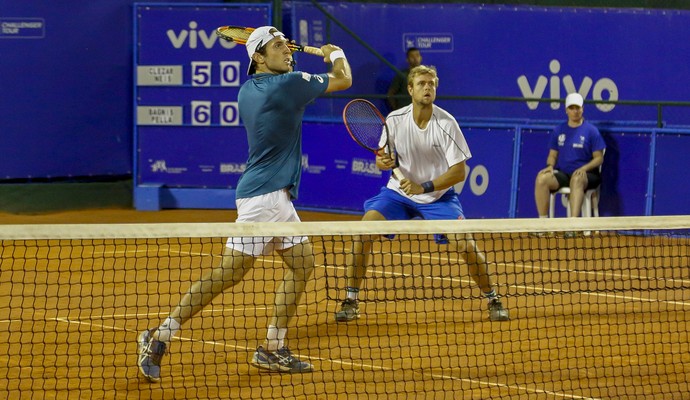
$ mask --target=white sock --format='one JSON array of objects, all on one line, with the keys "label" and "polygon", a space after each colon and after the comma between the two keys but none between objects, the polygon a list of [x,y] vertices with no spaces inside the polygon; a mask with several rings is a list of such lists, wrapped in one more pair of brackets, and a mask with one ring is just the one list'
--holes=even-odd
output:
[{"label": "white sock", "polygon": [[548,218],[548,215],[539,215],[539,218]]},{"label": "white sock", "polygon": [[284,340],[287,332],[287,328],[277,328],[276,326],[270,325],[268,328],[266,340],[267,342],[267,350],[271,352],[276,351],[284,346]]},{"label": "white sock", "polygon": [[158,328],[156,332],[158,338],[157,340],[167,343],[170,343],[171,339],[180,329],[180,323],[176,320],[168,316]]},{"label": "white sock", "polygon": [[347,299],[354,300],[352,301],[357,301],[358,297],[359,290],[358,288],[348,287],[347,286],[346,291]]}]

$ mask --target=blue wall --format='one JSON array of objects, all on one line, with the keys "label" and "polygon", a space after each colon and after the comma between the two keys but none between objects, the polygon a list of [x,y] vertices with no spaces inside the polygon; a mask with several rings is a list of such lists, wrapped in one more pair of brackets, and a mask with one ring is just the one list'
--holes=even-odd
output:
[{"label": "blue wall", "polygon": [[[690,84],[690,73],[684,68],[690,49],[690,41],[678,39],[690,36],[690,12],[661,10],[500,6],[450,4],[402,5],[342,3],[322,5],[324,9],[395,65],[403,69],[406,48],[413,45],[421,49],[424,64],[436,65],[440,76],[439,95],[508,97],[513,98],[564,98],[567,93],[577,90],[588,100],[643,100],[688,101],[687,88]],[[315,46],[330,41],[344,48],[353,67],[355,81],[352,93],[383,93],[394,72],[310,2],[294,2],[291,11],[292,36]],[[439,103],[459,118],[477,118],[560,119],[564,115],[561,103],[443,101]],[[656,120],[656,107],[599,104],[588,108],[588,119],[606,121]],[[690,125],[688,108],[669,108],[665,112],[666,123]],[[303,56],[298,64],[306,70],[320,69],[320,60]],[[328,107],[312,109],[314,115],[322,116],[330,111]]]},{"label": "blue wall", "polygon": [[[233,208],[233,187],[246,159],[246,141],[241,123],[230,117],[238,86],[246,80],[247,53],[241,46],[227,46],[213,40],[213,29],[222,24],[269,23],[272,19],[270,4],[176,4],[149,3],[136,13],[132,1],[86,3],[76,0],[64,0],[58,8],[39,1],[16,2],[0,0],[0,20],[5,23],[24,22],[23,28],[0,33],[0,133],[0,146],[15,149],[0,156],[0,179],[27,179],[84,176],[134,175],[135,201],[138,208],[176,207]],[[686,101],[690,75],[685,68],[690,42],[676,39],[690,36],[690,11],[662,10],[560,8],[442,4],[393,5],[330,2],[323,6],[394,66],[404,67],[404,48],[410,44],[421,48],[425,63],[437,66],[441,80],[439,95],[560,98],[574,88],[591,99]],[[487,218],[535,215],[532,196],[534,173],[546,158],[546,134],[554,123],[565,118],[561,102],[546,103],[439,100],[438,104],[454,113],[463,128],[474,156],[469,163],[468,180],[461,188],[461,199],[469,216]],[[599,125],[607,141],[602,215],[688,214],[687,189],[677,187],[687,166],[689,112],[687,107],[664,108],[665,129],[655,129],[656,107],[587,103],[585,116]],[[359,212],[362,201],[386,181],[384,174],[370,168],[371,156],[351,143],[339,119],[345,99],[323,98],[308,109],[304,132],[304,184],[298,206]],[[394,71],[308,1],[284,3],[285,31],[298,41],[315,45],[331,42],[343,46],[353,67],[355,84],[346,94],[351,96],[384,93]],[[136,66],[177,65],[184,71],[181,85],[145,86],[135,81]],[[147,125],[135,121],[138,106],[176,107],[182,114],[179,124]],[[325,71],[322,60],[299,53],[298,69]],[[203,63],[212,73],[208,86],[196,85],[193,69]],[[218,70],[229,62],[241,72],[231,82],[221,79]],[[199,119],[206,110],[210,116],[207,124]],[[358,189],[339,194],[343,185]],[[416,24],[404,23],[412,16]]]},{"label": "blue wall", "polygon": [[[24,179],[131,175],[133,166],[132,151],[132,0],[102,1],[62,0],[56,2],[37,0],[0,0],[0,81],[0,145],[5,150],[0,157],[0,179]],[[24,23],[25,28],[12,28]]]}]

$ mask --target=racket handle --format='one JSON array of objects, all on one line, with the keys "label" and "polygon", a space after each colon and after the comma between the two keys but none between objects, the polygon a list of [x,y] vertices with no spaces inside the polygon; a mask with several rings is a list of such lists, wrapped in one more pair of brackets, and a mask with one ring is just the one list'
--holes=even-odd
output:
[{"label": "racket handle", "polygon": [[396,167],[392,171],[393,176],[399,181],[403,180],[405,178],[400,169]]},{"label": "racket handle", "polygon": [[302,51],[308,54],[310,54],[316,56],[324,57],[324,55],[320,48],[315,47],[311,46],[303,46]]}]

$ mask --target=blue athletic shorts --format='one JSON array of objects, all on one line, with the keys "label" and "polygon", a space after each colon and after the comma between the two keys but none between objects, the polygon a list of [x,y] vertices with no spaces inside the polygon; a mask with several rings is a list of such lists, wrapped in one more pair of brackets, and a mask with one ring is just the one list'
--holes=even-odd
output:
[{"label": "blue athletic shorts", "polygon": [[[380,213],[388,220],[408,220],[412,219],[439,220],[445,220],[464,219],[464,214],[460,203],[458,197],[452,188],[445,193],[442,197],[433,203],[425,204],[419,204],[402,195],[386,187],[382,187],[380,193],[364,202],[364,209],[365,213],[371,210],[374,210]],[[447,237],[443,234],[435,234],[434,237],[437,244],[448,244]],[[388,238],[393,238],[395,235],[387,235]]]}]

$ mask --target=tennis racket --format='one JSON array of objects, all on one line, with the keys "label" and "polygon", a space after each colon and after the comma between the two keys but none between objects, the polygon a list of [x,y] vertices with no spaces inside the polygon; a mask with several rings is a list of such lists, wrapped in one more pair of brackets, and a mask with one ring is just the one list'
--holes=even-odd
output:
[{"label": "tennis racket", "polygon": [[[347,104],[343,110],[343,120],[348,131],[353,140],[362,147],[378,155],[384,148],[379,146],[382,135],[385,135],[386,147],[386,153],[392,154],[390,145],[388,128],[384,118],[375,105],[364,99],[354,99]],[[396,179],[401,180],[404,178],[398,167],[397,157],[395,158],[396,166],[392,172]]]},{"label": "tennis racket", "polygon": [[[241,45],[245,45],[251,34],[255,29],[255,28],[237,26],[221,26],[216,29],[216,34],[221,38],[227,41],[236,43]],[[324,55],[320,48],[309,46],[301,46],[289,41],[288,46],[293,52],[298,51],[317,56],[323,57]]]}]

